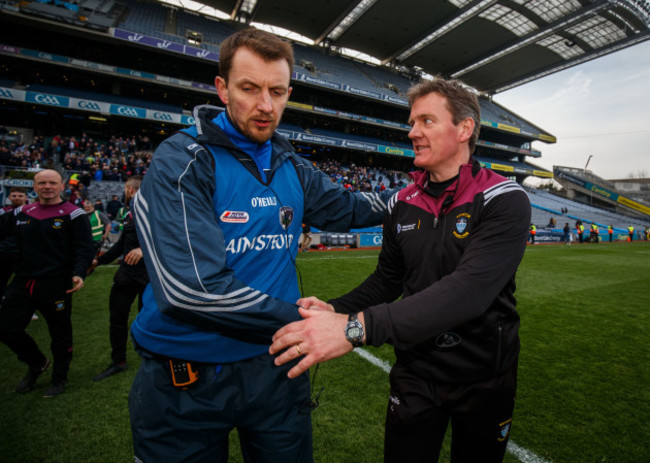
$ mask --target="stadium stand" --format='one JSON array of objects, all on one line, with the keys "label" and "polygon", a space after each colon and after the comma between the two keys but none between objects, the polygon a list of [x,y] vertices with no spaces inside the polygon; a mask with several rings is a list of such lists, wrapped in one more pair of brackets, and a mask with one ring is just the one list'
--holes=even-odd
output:
[{"label": "stadium stand", "polygon": [[[569,222],[573,228],[576,220],[580,220],[585,223],[595,223],[602,228],[612,225],[621,230],[626,230],[629,225],[633,225],[638,230],[650,225],[650,220],[642,220],[622,214],[615,213],[558,196],[541,189],[526,188],[532,207],[532,223],[539,227],[545,227],[552,216],[556,219],[558,228],[562,228],[565,222]],[[564,214],[560,211],[564,208],[568,211]]]},{"label": "stadium stand", "polygon": [[[0,123],[19,131],[28,144],[37,135],[50,139],[56,133],[80,134],[88,131],[95,139],[108,140],[113,136],[147,136],[155,144],[191,121],[191,110],[196,105],[206,103],[221,106],[211,86],[218,66],[214,56],[188,55],[188,33],[195,33],[192,46],[205,50],[217,51],[224,38],[243,25],[236,21],[223,21],[153,1],[121,0],[87,0],[79,3],[80,12],[100,15],[114,22],[115,29],[86,36],[73,47],[68,46],[80,33],[63,24],[49,24],[48,41],[38,40],[43,26],[30,20],[7,1],[1,7],[9,12],[0,21],[6,32],[0,51],[5,62],[0,72],[0,95],[5,103],[0,110]],[[339,160],[342,172],[349,171],[353,165],[409,171],[412,164],[412,147],[408,139],[406,92],[418,73],[405,68],[376,66],[340,56],[334,48],[314,47],[295,43],[296,60],[292,98],[280,128],[300,153],[318,164],[329,158]],[[530,148],[533,141],[554,142],[554,137],[486,96],[481,95],[482,125],[476,157],[487,166],[521,183],[528,176],[553,177],[551,173],[528,162],[526,157],[538,157],[542,154]],[[558,207],[558,201],[537,192],[530,194],[541,201],[534,215],[542,227]],[[43,164],[48,147],[43,146],[27,156],[20,152],[10,163],[28,168]],[[111,180],[91,185],[90,192],[100,200],[112,195]],[[585,220],[608,220],[594,212],[567,205],[571,215]],[[72,158],[70,168],[75,171],[97,170],[97,166],[83,164]],[[117,163],[121,173],[132,171],[128,161]],[[131,117],[120,116],[119,105],[140,109],[126,111]],[[376,188],[385,182],[373,180],[365,187]],[[52,99],[51,95],[66,96],[65,102]],[[109,161],[110,173],[116,164]],[[13,121],[26,121],[22,126]]]}]

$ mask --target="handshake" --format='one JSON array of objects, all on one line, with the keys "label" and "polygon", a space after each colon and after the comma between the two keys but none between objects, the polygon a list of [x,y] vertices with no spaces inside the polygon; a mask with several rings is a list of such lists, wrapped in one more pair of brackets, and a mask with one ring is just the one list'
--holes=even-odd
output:
[{"label": "handshake", "polygon": [[307,371],[313,365],[342,356],[353,349],[353,341],[348,339],[349,325],[353,323],[362,342],[365,343],[363,312],[359,312],[359,321],[349,322],[347,314],[336,313],[333,306],[313,296],[299,299],[297,303],[302,320],[288,324],[277,331],[273,337],[269,352],[273,355],[278,354],[274,363],[279,366],[297,358],[303,357],[288,373],[288,378],[295,378]]}]

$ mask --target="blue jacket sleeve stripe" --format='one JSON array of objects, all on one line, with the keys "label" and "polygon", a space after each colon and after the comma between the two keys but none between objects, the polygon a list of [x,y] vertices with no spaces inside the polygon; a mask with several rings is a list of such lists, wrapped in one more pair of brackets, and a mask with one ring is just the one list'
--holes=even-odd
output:
[{"label": "blue jacket sleeve stripe", "polygon": [[371,203],[371,208],[373,212],[377,212],[379,213],[383,212],[386,208],[386,204],[381,200],[378,194],[374,193],[368,193],[364,192],[360,194],[362,194],[367,201]]},{"label": "blue jacket sleeve stripe", "polygon": [[[244,287],[227,294],[222,295],[196,291],[188,287],[174,278],[161,264],[154,245],[152,243],[152,237],[150,225],[147,218],[148,206],[143,197],[138,193],[135,199],[134,204],[137,220],[140,225],[145,245],[151,257],[156,276],[169,303],[176,307],[205,312],[220,312],[241,310],[259,303],[269,297],[249,287]],[[191,303],[189,305],[183,302]]]}]

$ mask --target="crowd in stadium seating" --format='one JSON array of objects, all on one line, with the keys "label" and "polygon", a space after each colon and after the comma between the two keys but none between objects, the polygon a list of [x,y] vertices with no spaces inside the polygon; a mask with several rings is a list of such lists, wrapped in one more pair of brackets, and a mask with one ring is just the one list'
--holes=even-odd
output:
[{"label": "crowd in stadium seating", "polygon": [[[34,168],[43,167],[50,160],[58,161],[67,172],[83,172],[79,179],[87,188],[92,180],[124,181],[128,176],[145,174],[150,163],[154,148],[152,141],[147,136],[114,136],[105,142],[96,141],[84,133],[80,136],[62,136],[57,134],[52,137],[35,136],[31,143],[26,144],[16,140],[12,141],[0,138],[0,165]],[[333,159],[326,159],[313,163],[331,177],[332,181],[340,184],[351,191],[358,192],[382,191],[388,188],[402,187],[406,183],[402,173],[386,169],[352,164],[348,167]]]},{"label": "crowd in stadium seating", "polygon": [[153,151],[152,141],[146,136],[112,136],[107,142],[98,142],[84,133],[80,137],[54,135],[47,144],[44,136],[35,136],[29,145],[17,140],[12,141],[0,138],[0,165],[28,168],[38,168],[43,166],[49,161],[59,162],[65,170],[85,172],[94,180],[101,180],[124,181],[129,175],[140,175],[145,173],[149,165]]},{"label": "crowd in stadium seating", "polygon": [[323,161],[314,163],[320,170],[329,175],[334,183],[340,184],[350,191],[359,192],[378,192],[397,187],[402,188],[406,183],[401,173],[381,168],[377,168],[352,164],[348,168],[343,166],[339,161],[328,159]]}]

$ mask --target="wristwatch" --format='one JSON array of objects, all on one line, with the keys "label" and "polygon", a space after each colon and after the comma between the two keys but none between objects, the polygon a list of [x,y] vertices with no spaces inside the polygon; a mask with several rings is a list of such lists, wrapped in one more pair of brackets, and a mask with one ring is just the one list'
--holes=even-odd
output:
[{"label": "wristwatch", "polygon": [[345,335],[347,340],[355,347],[359,347],[363,345],[364,328],[361,322],[357,318],[357,313],[350,313],[348,319],[345,329]]}]

